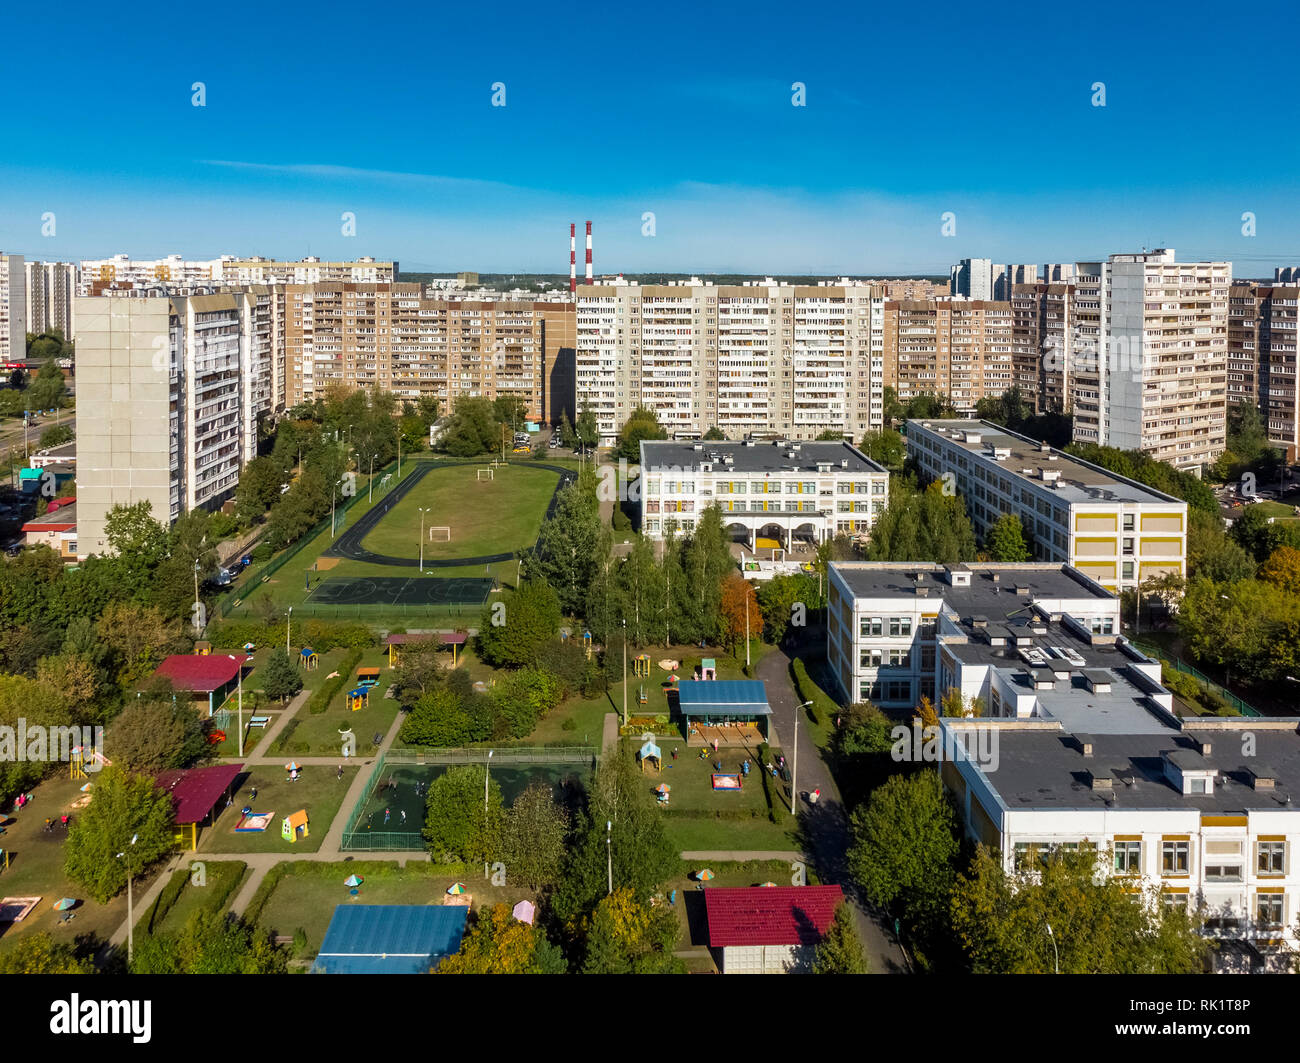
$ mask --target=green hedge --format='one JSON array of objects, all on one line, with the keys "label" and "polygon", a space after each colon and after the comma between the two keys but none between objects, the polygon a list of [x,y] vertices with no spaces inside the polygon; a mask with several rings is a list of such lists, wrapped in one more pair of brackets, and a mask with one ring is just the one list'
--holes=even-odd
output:
[{"label": "green hedge", "polygon": [[796,692],[801,702],[812,702],[809,708],[812,718],[817,724],[825,727],[838,711],[838,704],[831,698],[812,680],[802,659],[796,657],[791,664],[791,673]]},{"label": "green hedge", "polygon": [[354,678],[353,673],[362,659],[362,651],[354,648],[338,667],[338,675],[333,679],[327,679],[311,696],[306,706],[309,713],[316,715],[324,713],[337,693]]},{"label": "green hedge", "polygon": [[[221,911],[243,878],[247,865],[241,861],[223,861],[206,862],[209,877],[202,908],[208,911]],[[145,932],[152,933],[161,924],[180,898],[190,880],[191,872],[189,868],[182,868],[174,873],[150,909],[144,924]]]},{"label": "green hedge", "polygon": [[[312,647],[320,654],[339,647],[366,648],[376,646],[377,636],[367,625],[359,623],[345,623],[313,619],[295,622],[291,634],[295,645]],[[285,623],[283,619],[269,624],[251,620],[226,620],[210,628],[210,640],[214,646],[227,647],[242,646],[250,642],[259,647],[283,645],[285,641]]]}]

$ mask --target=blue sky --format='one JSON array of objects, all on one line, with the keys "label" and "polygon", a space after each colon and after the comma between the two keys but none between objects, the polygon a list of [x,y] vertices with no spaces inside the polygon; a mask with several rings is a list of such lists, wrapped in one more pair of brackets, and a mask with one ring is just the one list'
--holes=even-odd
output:
[{"label": "blue sky", "polygon": [[[271,3],[119,10],[77,1],[70,6],[8,5],[0,17],[11,103],[0,112],[0,248],[46,259],[173,253],[398,258],[405,268],[566,271],[568,222],[594,221],[597,272],[651,270],[795,273],[939,272],[968,255],[1014,262],[1085,260],[1143,246],[1174,246],[1182,256],[1233,258],[1237,275],[1270,275],[1273,264],[1300,264],[1293,46],[1300,14],[1281,6],[1240,21],[1219,5],[1090,4],[897,5],[878,12],[865,5],[643,5],[309,5],[296,12]],[[340,234],[342,212],[356,213],[356,237]],[[506,107],[491,106],[493,82],[506,84]],[[807,106],[791,106],[793,82],[805,83]],[[192,83],[205,83],[206,107],[191,106]],[[956,214],[956,236],[941,236],[941,215]],[[56,236],[41,236],[42,213],[55,213]],[[1244,211],[1256,214],[1256,237],[1241,235]],[[1092,106],[1093,83],[1105,83],[1106,107]],[[643,212],[655,212],[655,236],[642,236]]]}]

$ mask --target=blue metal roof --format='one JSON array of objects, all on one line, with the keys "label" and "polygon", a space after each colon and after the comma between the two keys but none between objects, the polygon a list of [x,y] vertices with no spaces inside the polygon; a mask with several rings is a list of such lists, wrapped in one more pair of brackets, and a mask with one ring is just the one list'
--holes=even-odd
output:
[{"label": "blue metal roof", "polygon": [[763,681],[757,680],[682,681],[678,686],[679,705],[683,715],[713,715],[745,712],[761,715],[771,714]]},{"label": "blue metal roof", "polygon": [[465,928],[468,909],[462,906],[440,905],[374,905],[340,904],[336,908],[311,973],[378,974],[425,973],[443,958],[458,951]]}]

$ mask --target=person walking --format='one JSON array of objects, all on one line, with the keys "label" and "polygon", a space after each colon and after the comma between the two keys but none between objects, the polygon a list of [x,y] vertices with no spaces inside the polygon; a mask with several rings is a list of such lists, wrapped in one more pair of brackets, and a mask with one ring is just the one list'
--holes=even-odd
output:
[{"label": "person walking", "polygon": [[386,808],[384,814],[384,824],[388,825],[391,815],[390,810]]},{"label": "person walking", "polygon": [[405,825],[407,818],[406,811],[401,809],[400,815],[402,824]]}]

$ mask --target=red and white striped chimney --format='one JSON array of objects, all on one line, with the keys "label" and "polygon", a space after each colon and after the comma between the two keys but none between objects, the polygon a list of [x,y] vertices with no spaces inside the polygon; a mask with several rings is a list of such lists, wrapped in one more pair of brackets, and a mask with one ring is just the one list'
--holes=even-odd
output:
[{"label": "red and white striped chimney", "polygon": [[571,292],[576,292],[576,224],[571,222],[570,229],[570,281],[569,288]]},{"label": "red and white striped chimney", "polygon": [[592,223],[589,219],[586,223],[586,260],[585,283],[590,286],[594,283],[593,276],[592,249]]}]

